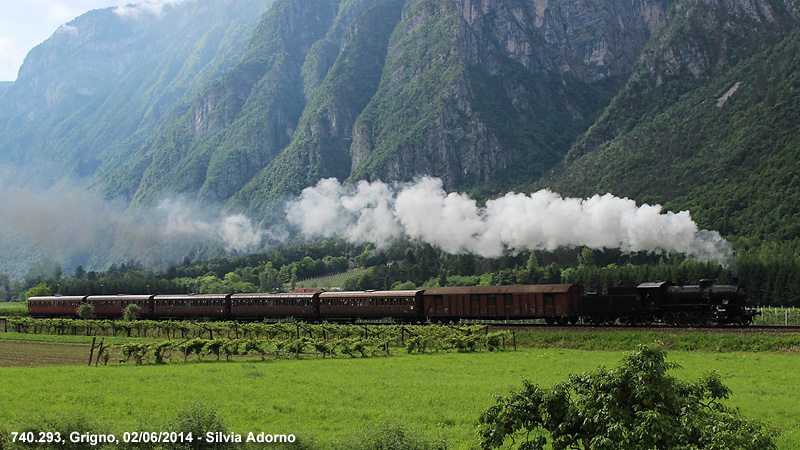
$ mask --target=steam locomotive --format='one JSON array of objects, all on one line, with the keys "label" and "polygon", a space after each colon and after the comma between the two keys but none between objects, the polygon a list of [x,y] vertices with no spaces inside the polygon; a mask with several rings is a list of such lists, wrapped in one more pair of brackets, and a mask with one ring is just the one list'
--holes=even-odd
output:
[{"label": "steam locomotive", "polygon": [[575,324],[604,325],[617,323],[633,325],[661,324],[681,326],[749,325],[758,311],[746,308],[746,294],[742,285],[715,285],[709,280],[702,280],[698,286],[678,286],[668,282],[647,282],[632,288],[610,288],[607,294],[585,293],[583,287],[577,284],[453,287],[440,287],[423,290],[385,291],[355,291],[327,292],[316,289],[301,289],[291,293],[202,294],[170,295],[121,295],[32,297],[28,300],[29,315],[37,318],[77,317],[77,309],[84,303],[92,306],[94,317],[101,319],[115,319],[121,317],[128,305],[137,305],[140,319],[165,320],[206,319],[248,321],[293,318],[300,321],[329,322],[386,319],[410,323],[439,322],[457,322],[463,320],[516,320],[543,319],[549,324]]}]

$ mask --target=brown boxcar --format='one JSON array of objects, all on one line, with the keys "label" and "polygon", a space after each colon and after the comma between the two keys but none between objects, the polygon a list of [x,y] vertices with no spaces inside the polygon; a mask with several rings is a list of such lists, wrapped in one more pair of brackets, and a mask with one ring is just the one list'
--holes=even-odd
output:
[{"label": "brown boxcar", "polygon": [[272,294],[258,293],[231,294],[230,301],[230,318],[236,320],[259,320],[263,318],[276,318],[291,317],[304,320],[318,320],[318,307],[316,303],[319,293],[276,293]]},{"label": "brown boxcar", "polygon": [[422,290],[410,290],[408,291],[363,291],[341,292],[325,292],[319,294],[319,312],[323,320],[345,320],[391,318],[409,322],[424,321],[422,307]]},{"label": "brown boxcar", "polygon": [[509,319],[545,319],[549,322],[565,323],[577,321],[579,302],[584,290],[578,284],[556,284],[552,285],[486,286],[464,287],[439,287],[425,290],[423,297],[425,316],[434,321],[453,321],[461,319],[504,320]]},{"label": "brown boxcar", "polygon": [[87,298],[87,302],[93,306],[93,312],[96,318],[104,319],[121,318],[128,305],[133,304],[137,305],[139,309],[138,317],[142,318],[146,318],[150,316],[152,312],[153,302],[153,295],[128,295],[118,294],[120,295],[91,296]]},{"label": "brown boxcar", "polygon": [[66,317],[77,318],[77,311],[80,304],[85,302],[87,296],[54,296],[50,297],[30,297],[27,302],[28,304],[28,312],[31,317]]},{"label": "brown boxcar", "polygon": [[207,318],[223,319],[229,316],[229,299],[231,294],[185,294],[181,295],[158,295],[154,296],[153,305],[155,316],[160,319],[176,319]]}]

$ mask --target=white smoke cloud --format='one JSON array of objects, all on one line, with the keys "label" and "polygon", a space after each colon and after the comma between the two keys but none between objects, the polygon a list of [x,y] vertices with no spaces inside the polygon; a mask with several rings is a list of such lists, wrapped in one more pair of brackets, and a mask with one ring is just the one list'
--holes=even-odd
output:
[{"label": "white smoke cloud", "polygon": [[[179,197],[174,197],[157,202],[155,206],[129,209],[125,202],[104,200],[99,196],[78,186],[66,188],[62,185],[45,192],[34,192],[30,190],[3,188],[0,172],[0,239],[15,240],[24,247],[39,249],[42,254],[64,261],[73,261],[92,266],[114,258],[118,260],[137,259],[147,263],[157,259],[175,260],[209,245],[240,253],[254,251],[262,247],[266,239],[275,237],[242,215],[228,215],[221,209]],[[82,261],[87,255],[94,255],[95,261]]]},{"label": "white smoke cloud", "polygon": [[246,252],[251,251],[259,247],[263,240],[265,233],[263,230],[257,229],[249,219],[242,215],[238,214],[226,217],[220,222],[220,235],[225,243],[227,248],[240,252]]},{"label": "white smoke cloud", "polygon": [[716,261],[727,267],[732,259],[731,246],[715,231],[698,230],[688,211],[663,213],[660,205],[638,205],[632,200],[607,194],[586,199],[564,198],[548,190],[542,190],[529,195],[513,193],[488,201],[484,208],[464,194],[445,192],[439,179],[425,177],[412,184],[390,185],[380,182],[360,182],[355,186],[343,187],[334,179],[321,180],[316,186],[305,189],[299,198],[287,206],[287,219],[308,236],[342,237],[354,242],[372,242],[381,247],[403,236],[429,243],[452,253],[473,253],[488,257],[500,256],[506,250],[554,250],[558,248],[584,246],[595,249],[619,249],[625,252],[683,253],[702,261]]},{"label": "white smoke cloud", "polygon": [[[529,195],[514,193],[489,201],[482,208],[465,194],[444,192],[441,180],[425,177],[412,184],[391,184],[364,181],[344,187],[334,179],[321,180],[316,186],[305,189],[300,196],[287,204],[287,220],[306,236],[336,237],[359,243],[371,242],[381,247],[401,238],[409,238],[429,243],[452,253],[473,253],[488,257],[500,256],[504,251],[553,250],[562,247],[585,246],[596,249],[620,249],[627,252],[683,253],[702,261],[716,261],[727,267],[733,262],[731,247],[717,232],[698,229],[688,212],[663,212],[660,205],[638,205],[633,201],[608,194],[587,199],[564,198],[546,189]],[[223,209],[180,197],[167,198],[148,208],[128,208],[127,203],[105,200],[74,182],[61,184],[45,193],[4,187],[4,179],[19,176],[0,168],[0,248],[10,249],[9,236],[26,249],[36,248],[42,255],[95,267],[113,260],[137,259],[145,263],[157,260],[175,260],[209,246],[243,254],[263,248],[267,242],[284,241],[287,237],[280,224],[265,230],[243,215],[225,213]]]}]

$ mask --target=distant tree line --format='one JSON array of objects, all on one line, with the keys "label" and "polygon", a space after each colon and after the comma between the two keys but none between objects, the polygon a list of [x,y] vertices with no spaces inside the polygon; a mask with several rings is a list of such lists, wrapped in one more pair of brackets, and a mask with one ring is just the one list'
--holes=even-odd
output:
[{"label": "distant tree line", "polygon": [[744,284],[752,301],[760,305],[800,306],[800,241],[764,244],[741,250],[737,254],[737,267],[729,270],[714,263],[703,263],[678,255],[663,256],[644,254],[625,255],[617,251],[598,251],[585,248],[558,250],[554,252],[521,252],[496,258],[484,258],[469,254],[449,254],[427,244],[402,241],[380,251],[371,245],[355,245],[334,241],[327,241],[314,245],[294,245],[260,254],[195,262],[189,258],[165,268],[147,267],[135,260],[113,265],[104,271],[87,271],[79,266],[72,275],[64,275],[60,263],[47,258],[34,264],[23,281],[11,280],[8,275],[0,275],[0,300],[24,300],[26,293],[71,295],[132,294],[273,292],[291,290],[299,280],[343,272],[356,266],[368,269],[345,280],[340,288],[347,290],[421,289],[439,286],[576,283],[583,285],[586,291],[603,292],[612,286],[633,286],[646,281],[669,281],[680,285],[697,283],[700,279],[707,278],[723,284],[737,281]]}]

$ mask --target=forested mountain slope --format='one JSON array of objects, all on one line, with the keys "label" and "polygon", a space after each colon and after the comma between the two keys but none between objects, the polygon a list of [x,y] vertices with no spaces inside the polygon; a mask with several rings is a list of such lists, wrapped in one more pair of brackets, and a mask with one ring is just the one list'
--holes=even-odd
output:
[{"label": "forested mountain slope", "polygon": [[260,16],[273,0],[204,0],[166,3],[161,10],[153,10],[153,5],[131,5],[90,11],[62,26],[47,40],[29,52],[14,84],[0,92],[0,158],[4,167],[11,166],[17,173],[13,181],[41,188],[65,176],[92,178],[110,167],[118,167],[138,144],[164,122],[185,111],[192,100],[206,86],[239,62]]},{"label": "forested mountain slope", "polygon": [[494,178],[527,180],[559,162],[577,136],[587,128],[626,80],[651,33],[663,23],[668,0],[598,0],[565,3],[487,2],[428,0],[317,0],[313,1],[281,0],[265,15],[241,64],[206,90],[183,117],[154,135],[136,158],[104,181],[110,193],[147,203],[164,191],[188,192],[209,200],[227,200],[229,205],[258,215],[271,209],[272,203],[324,178],[406,180],[422,173],[442,177],[447,188],[478,185]]},{"label": "forested mountain slope", "polygon": [[[29,54],[15,83],[0,85],[0,189],[12,183],[40,187],[86,181],[105,197],[138,207],[177,196],[228,209],[264,222],[283,215],[285,201],[321,179],[407,181],[424,174],[442,178],[445,190],[464,190],[484,200],[509,190],[528,191],[547,187],[564,195],[585,196],[607,192],[645,202],[665,204],[671,210],[689,209],[700,225],[733,236],[776,240],[798,238],[798,63],[799,0],[503,0],[190,0],[168,3],[155,15],[131,6],[92,11],[67,24]],[[0,226],[0,248],[35,245]]]},{"label": "forested mountain slope", "polygon": [[[777,237],[796,236],[789,223],[792,212],[774,207],[787,188],[756,186],[771,178],[765,171],[793,153],[789,139],[794,133],[791,41],[798,17],[796,2],[757,0],[703,2],[695,0],[664,1],[490,2],[417,0],[281,1],[262,20],[243,63],[200,95],[188,113],[155,135],[124,168],[106,179],[107,192],[145,204],[165,191],[190,193],[260,217],[281,210],[275,204],[322,178],[404,180],[423,174],[441,177],[447,189],[468,189],[482,197],[509,190],[550,187],[568,196],[610,192],[679,209],[690,208],[701,224],[729,234],[756,234]],[[756,179],[740,189],[730,180]],[[555,173],[536,181],[555,167]]]},{"label": "forested mountain slope", "polygon": [[608,191],[649,202],[661,203],[674,210],[689,209],[700,224],[725,234],[777,240],[800,238],[800,165],[800,34],[796,29],[797,7],[786,8],[780,3],[743,2],[714,4],[681,2],[675,12],[680,19],[674,19],[651,42],[631,79],[598,121],[573,147],[557,173],[537,183],[566,194],[579,196]]}]

